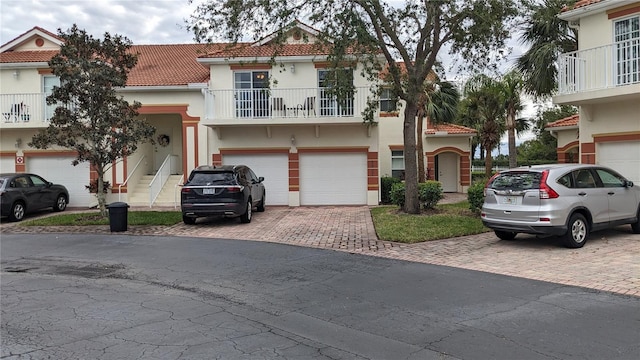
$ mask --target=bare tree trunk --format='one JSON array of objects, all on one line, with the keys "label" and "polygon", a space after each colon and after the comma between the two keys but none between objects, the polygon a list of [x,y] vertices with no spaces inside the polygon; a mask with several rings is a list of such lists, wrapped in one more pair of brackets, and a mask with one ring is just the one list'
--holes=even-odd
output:
[{"label": "bare tree trunk", "polygon": [[104,174],[104,170],[96,165],[97,179],[97,185],[96,194],[98,202],[98,207],[102,216],[107,218],[108,214],[106,204],[106,196],[104,186],[104,179],[103,181]]},{"label": "bare tree trunk", "polygon": [[485,176],[488,178],[492,176],[492,157],[491,150],[489,149],[485,149]]},{"label": "bare tree trunk", "polygon": [[425,172],[424,153],[422,137],[423,128],[424,112],[420,110],[418,110],[417,124],[416,129],[417,127],[416,136],[417,140],[416,145],[417,151],[418,179],[418,183],[424,183],[426,179],[425,178]]},{"label": "bare tree trunk", "polygon": [[416,156],[416,122],[417,108],[416,104],[407,101],[405,110],[404,129],[403,127],[405,166],[405,199],[404,212],[417,215],[420,211],[420,206],[418,196],[418,184]]},{"label": "bare tree trunk", "polygon": [[515,114],[508,113],[506,120],[508,133],[508,140],[509,162],[509,168],[513,168],[517,167],[517,151],[515,139]]}]

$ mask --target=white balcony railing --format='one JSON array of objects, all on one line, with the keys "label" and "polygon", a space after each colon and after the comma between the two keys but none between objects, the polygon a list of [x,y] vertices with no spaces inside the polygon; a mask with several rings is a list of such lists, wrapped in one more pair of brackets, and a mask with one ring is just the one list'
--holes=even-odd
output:
[{"label": "white balcony railing", "polygon": [[24,93],[20,94],[6,94],[0,95],[0,109],[2,116],[1,121],[8,123],[24,123],[28,122],[37,123],[45,123],[53,114],[54,106],[46,106],[46,95],[42,93]]},{"label": "white balcony railing", "polygon": [[328,94],[327,90],[320,88],[273,89],[210,90],[205,91],[205,119],[209,120],[224,119],[252,119],[322,117],[362,117],[361,113],[367,107],[367,99],[372,96],[368,87],[356,88],[354,92],[337,98]]},{"label": "white balcony railing", "polygon": [[560,95],[564,95],[587,91],[598,90],[640,83],[640,38],[604,46],[562,54],[559,58],[558,65],[558,90]]}]

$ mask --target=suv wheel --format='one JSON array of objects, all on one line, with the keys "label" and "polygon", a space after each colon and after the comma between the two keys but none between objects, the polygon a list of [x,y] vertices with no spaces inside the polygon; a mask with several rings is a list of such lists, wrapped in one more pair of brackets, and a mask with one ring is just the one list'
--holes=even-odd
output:
[{"label": "suv wheel", "polygon": [[18,201],[12,205],[11,211],[9,215],[9,220],[13,222],[21,221],[24,217],[26,212],[25,205],[20,201]]},{"label": "suv wheel", "polygon": [[639,208],[636,217],[636,222],[631,224],[632,232],[635,234],[640,234],[640,206]]},{"label": "suv wheel", "polygon": [[567,233],[561,238],[564,240],[566,246],[570,248],[578,248],[582,247],[586,243],[589,232],[589,228],[586,220],[584,216],[580,214],[573,214],[569,220]]},{"label": "suv wheel", "polygon": [[496,236],[502,240],[513,240],[517,234],[516,232],[500,231],[496,230],[495,233]]},{"label": "suv wheel", "polygon": [[53,207],[53,210],[56,212],[64,211],[66,209],[67,205],[67,200],[65,196],[61,194],[57,196],[57,198],[55,203]]},{"label": "suv wheel", "polygon": [[183,214],[183,222],[188,225],[194,225],[196,223],[196,219],[195,217],[191,217],[185,216]]},{"label": "suv wheel", "polygon": [[251,222],[252,214],[252,205],[251,200],[250,198],[247,202],[246,210],[245,213],[240,216],[240,219],[241,223],[249,223]]}]

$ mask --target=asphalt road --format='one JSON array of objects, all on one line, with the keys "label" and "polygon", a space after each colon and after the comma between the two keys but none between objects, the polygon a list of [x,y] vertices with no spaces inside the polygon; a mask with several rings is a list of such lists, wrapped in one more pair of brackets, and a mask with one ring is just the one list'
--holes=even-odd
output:
[{"label": "asphalt road", "polygon": [[324,250],[259,242],[152,236],[65,234],[3,234],[0,240],[2,359],[599,359],[640,359],[640,298],[556,284],[461,269]]}]

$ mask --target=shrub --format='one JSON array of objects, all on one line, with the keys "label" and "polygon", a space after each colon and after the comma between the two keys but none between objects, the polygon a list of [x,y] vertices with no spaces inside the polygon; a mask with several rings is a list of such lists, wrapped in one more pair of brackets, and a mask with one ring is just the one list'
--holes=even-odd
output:
[{"label": "shrub", "polygon": [[440,182],[438,181],[429,180],[424,183],[421,183],[418,185],[419,199],[421,203],[425,209],[433,209],[437,204],[443,197],[443,190]]},{"label": "shrub", "polygon": [[468,194],[469,209],[475,213],[479,213],[482,207],[484,200],[484,187],[486,182],[486,178],[485,181],[477,181],[472,184],[468,189],[467,196]]},{"label": "shrub", "polygon": [[390,199],[391,203],[400,207],[404,207],[405,201],[405,184],[402,182],[392,183],[390,194]]},{"label": "shrub", "polygon": [[386,177],[381,177],[381,200],[382,204],[392,204],[390,192],[391,194],[392,185],[401,182],[401,180],[397,178],[385,176]]}]

